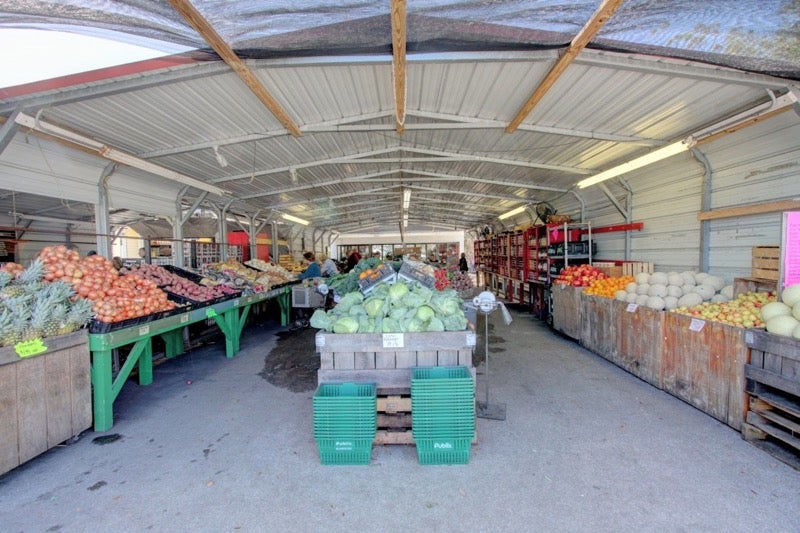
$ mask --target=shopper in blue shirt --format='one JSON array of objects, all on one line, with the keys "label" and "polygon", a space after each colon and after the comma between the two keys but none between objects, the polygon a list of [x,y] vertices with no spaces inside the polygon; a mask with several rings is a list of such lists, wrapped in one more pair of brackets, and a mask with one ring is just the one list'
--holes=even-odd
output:
[{"label": "shopper in blue shirt", "polygon": [[321,270],[319,265],[316,261],[315,254],[312,252],[307,252],[303,254],[304,260],[308,265],[305,271],[298,275],[298,279],[303,280],[312,278],[321,277]]}]

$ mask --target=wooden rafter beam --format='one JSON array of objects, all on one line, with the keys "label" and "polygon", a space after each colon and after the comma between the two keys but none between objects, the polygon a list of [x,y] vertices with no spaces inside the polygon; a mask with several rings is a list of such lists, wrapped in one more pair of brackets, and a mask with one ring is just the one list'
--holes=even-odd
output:
[{"label": "wooden rafter beam", "polygon": [[391,7],[392,44],[393,54],[392,67],[395,104],[396,130],[398,134],[403,134],[406,111],[407,80],[406,55],[406,0],[391,0]]},{"label": "wooden rafter beam", "polygon": [[604,0],[593,15],[572,41],[569,46],[559,58],[529,98],[506,128],[506,133],[513,133],[539,102],[552,87],[558,79],[577,56],[589,43],[621,4],[623,0]]},{"label": "wooden rafter beam", "polygon": [[761,214],[795,210],[800,210],[800,201],[796,200],[782,200],[771,202],[754,204],[704,211],[697,214],[697,219],[701,221],[757,215]]},{"label": "wooden rafter beam", "polygon": [[294,137],[302,136],[300,129],[267,90],[257,77],[219,34],[215,31],[213,27],[194,6],[190,0],[168,0],[171,5],[212,47],[268,109]]}]

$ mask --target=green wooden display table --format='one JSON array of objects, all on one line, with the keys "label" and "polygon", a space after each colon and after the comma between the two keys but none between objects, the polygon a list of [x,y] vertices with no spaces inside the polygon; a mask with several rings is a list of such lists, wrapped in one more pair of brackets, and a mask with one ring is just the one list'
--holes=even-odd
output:
[{"label": "green wooden display table", "polygon": [[[275,298],[281,310],[281,326],[289,324],[291,286],[284,286],[265,292],[248,295],[134,326],[105,333],[89,334],[89,348],[91,352],[91,374],[93,397],[94,431],[109,430],[113,424],[113,403],[133,370],[138,364],[138,380],[140,385],[150,385],[153,380],[152,349],[152,337],[159,336],[165,341],[165,356],[170,359],[184,352],[182,330],[185,326],[212,318],[225,337],[226,358],[233,358],[239,351],[241,334],[252,304]],[[134,345],[116,376],[112,374],[112,350],[126,345]]]}]

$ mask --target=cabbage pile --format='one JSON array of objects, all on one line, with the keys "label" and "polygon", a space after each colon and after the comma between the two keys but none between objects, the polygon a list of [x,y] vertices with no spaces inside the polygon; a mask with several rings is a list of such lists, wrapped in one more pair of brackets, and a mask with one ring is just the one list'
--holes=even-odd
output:
[{"label": "cabbage pile", "polygon": [[319,309],[314,312],[309,323],[313,327],[335,333],[385,333],[447,331],[461,331],[467,328],[467,320],[464,313],[463,302],[456,292],[451,289],[441,291],[428,289],[418,282],[408,282],[399,280],[393,284],[379,283],[366,297],[359,292],[351,292],[345,295],[333,309],[326,311]]}]

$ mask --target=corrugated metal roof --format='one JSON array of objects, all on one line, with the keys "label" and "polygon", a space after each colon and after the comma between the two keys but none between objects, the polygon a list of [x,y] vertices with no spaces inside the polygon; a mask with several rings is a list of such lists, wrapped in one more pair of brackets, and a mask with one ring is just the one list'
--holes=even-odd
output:
[{"label": "corrugated metal roof", "polygon": [[[6,115],[19,108],[41,120],[76,130],[108,145],[226,190],[230,195],[211,200],[249,214],[293,213],[327,229],[351,231],[366,223],[378,223],[393,231],[398,225],[403,187],[412,190],[410,218],[418,229],[433,221],[468,230],[495,221],[497,215],[517,206],[548,200],[565,212],[578,212],[582,203],[596,205],[604,196],[597,187],[574,192],[574,185],[584,177],[691,134],[797,87],[793,81],[680,59],[587,49],[564,73],[513,134],[504,130],[559,56],[555,50],[515,50],[408,54],[407,61],[407,118],[403,134],[396,133],[391,53],[247,60],[247,65],[304,134],[293,138],[233,71],[214,61],[98,81],[53,92],[10,97],[0,101],[0,109]],[[223,167],[216,161],[215,147],[228,164]],[[199,193],[191,188],[186,201]]]}]

